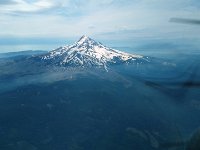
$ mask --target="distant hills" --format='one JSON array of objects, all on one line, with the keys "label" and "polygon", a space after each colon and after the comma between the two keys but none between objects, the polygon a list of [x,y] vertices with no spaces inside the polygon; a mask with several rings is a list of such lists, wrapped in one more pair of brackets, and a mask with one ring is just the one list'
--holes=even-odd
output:
[{"label": "distant hills", "polygon": [[12,52],[3,53],[0,53],[0,58],[3,58],[16,57],[26,56],[39,55],[47,53],[47,51],[41,50],[28,50],[24,51]]}]

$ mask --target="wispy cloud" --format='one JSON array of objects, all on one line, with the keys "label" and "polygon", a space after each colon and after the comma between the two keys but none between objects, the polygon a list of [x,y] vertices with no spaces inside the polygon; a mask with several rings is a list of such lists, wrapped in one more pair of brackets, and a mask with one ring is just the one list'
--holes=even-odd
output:
[{"label": "wispy cloud", "polygon": [[96,37],[100,37],[105,39],[108,35],[110,39],[114,39],[118,38],[119,40],[124,39],[143,38],[156,38],[161,37],[165,38],[187,36],[199,37],[200,28],[191,26],[173,24],[167,21],[172,17],[200,18],[200,3],[196,0],[150,0],[94,0],[39,0],[0,0],[0,37],[8,36],[17,37],[44,37],[72,38],[80,36],[82,34],[87,34]]},{"label": "wispy cloud", "polygon": [[45,10],[47,10],[53,8],[57,6],[57,3],[55,3],[51,1],[47,0],[33,1],[17,0],[9,0],[6,2],[3,0],[0,4],[4,5],[5,6],[0,6],[0,11],[4,13],[9,13],[7,14],[12,13],[10,14],[15,13],[24,13],[35,12],[39,12]]}]

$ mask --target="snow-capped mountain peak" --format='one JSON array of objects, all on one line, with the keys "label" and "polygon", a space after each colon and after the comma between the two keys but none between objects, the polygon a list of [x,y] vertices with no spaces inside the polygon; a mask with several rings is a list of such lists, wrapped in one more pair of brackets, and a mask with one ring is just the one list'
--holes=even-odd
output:
[{"label": "snow-capped mountain peak", "polygon": [[78,40],[78,41],[71,45],[60,47],[52,51],[51,51],[46,55],[42,56],[42,60],[49,62],[53,64],[64,66],[82,66],[80,67],[93,66],[99,67],[103,66],[105,68],[106,68],[110,65],[115,64],[129,63],[133,63],[139,60],[143,59],[143,56],[130,54],[104,46],[104,45],[99,42],[97,42],[89,37],[84,35]]},{"label": "snow-capped mountain peak", "polygon": [[82,44],[88,41],[89,41],[93,40],[88,37],[89,36],[83,35],[77,42],[77,44],[81,45]]},{"label": "snow-capped mountain peak", "polygon": [[79,46],[85,46],[89,47],[90,45],[90,47],[98,45],[101,46],[99,45],[104,46],[99,42],[97,42],[89,37],[85,35],[84,35],[76,42],[77,46],[81,47]]}]

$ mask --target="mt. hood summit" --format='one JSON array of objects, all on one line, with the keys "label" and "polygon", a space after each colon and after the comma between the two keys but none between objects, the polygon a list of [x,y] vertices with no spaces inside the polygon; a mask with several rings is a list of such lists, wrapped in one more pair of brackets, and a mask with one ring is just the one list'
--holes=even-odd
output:
[{"label": "mt. hood summit", "polygon": [[106,69],[108,66],[116,64],[140,63],[148,61],[143,56],[139,55],[129,54],[121,51],[106,47],[99,42],[97,42],[90,38],[84,35],[78,41],[71,45],[67,46],[60,47],[56,49],[51,51],[47,54],[42,56],[41,59],[42,60],[49,64],[49,63],[54,65],[61,66],[69,66],[90,67],[94,66],[95,67],[103,67]]}]

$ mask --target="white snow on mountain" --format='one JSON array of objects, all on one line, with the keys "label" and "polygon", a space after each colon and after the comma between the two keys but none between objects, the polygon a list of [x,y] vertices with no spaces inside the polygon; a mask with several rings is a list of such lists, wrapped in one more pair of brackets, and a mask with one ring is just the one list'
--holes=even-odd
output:
[{"label": "white snow on mountain", "polygon": [[51,51],[46,55],[42,56],[42,60],[48,61],[57,65],[66,66],[83,66],[81,67],[90,66],[102,66],[106,69],[108,65],[114,64],[127,63],[133,62],[138,59],[142,59],[144,57],[140,55],[135,55],[126,53],[121,51],[106,47],[99,42],[97,42],[90,38],[86,36],[82,36],[78,41],[71,45],[67,46],[60,47],[56,49]]}]

